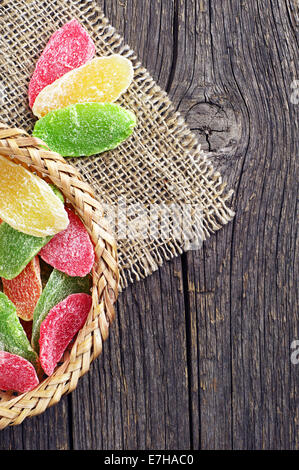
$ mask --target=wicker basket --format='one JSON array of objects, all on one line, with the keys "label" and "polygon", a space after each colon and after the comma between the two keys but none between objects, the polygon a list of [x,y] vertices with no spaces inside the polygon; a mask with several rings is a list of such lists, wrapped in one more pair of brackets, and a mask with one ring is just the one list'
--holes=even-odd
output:
[{"label": "wicker basket", "polygon": [[88,371],[91,363],[102,352],[102,344],[108,337],[109,327],[115,316],[114,304],[118,294],[119,275],[115,240],[103,216],[103,211],[91,187],[82,180],[78,171],[64,160],[59,154],[48,151],[41,147],[42,141],[29,136],[22,130],[0,124],[0,154],[13,159],[45,179],[53,182],[63,193],[67,200],[73,207],[84,223],[94,244],[96,260],[92,272],[93,283],[92,290],[92,308],[85,324],[78,334],[72,346],[64,355],[62,364],[57,367],[53,374],[42,382],[33,390],[27,393],[18,395],[8,392],[0,392],[0,429],[4,429],[7,425],[18,425],[27,417],[37,415],[43,412],[49,407],[59,402],[63,395],[72,391],[76,388],[79,378]]}]

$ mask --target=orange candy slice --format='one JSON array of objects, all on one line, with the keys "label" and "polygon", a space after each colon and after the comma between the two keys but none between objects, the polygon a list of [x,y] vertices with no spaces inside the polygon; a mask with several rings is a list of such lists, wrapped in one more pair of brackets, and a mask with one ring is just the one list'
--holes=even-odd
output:
[{"label": "orange candy slice", "polygon": [[15,229],[26,234],[38,237],[42,237],[55,234],[65,229],[69,225],[68,217],[62,202],[54,193],[50,186],[42,179],[30,172],[20,165],[16,164],[4,157],[0,155],[0,218],[9,225]]},{"label": "orange candy slice", "polygon": [[67,73],[57,80],[43,89],[36,98],[34,105],[32,109],[34,114],[40,118],[44,116],[51,111],[62,108],[72,104],[91,102],[107,102],[111,103],[117,100],[121,94],[125,92],[130,85],[133,79],[133,67],[131,61],[120,55],[113,55],[106,57],[97,57],[84,65]]},{"label": "orange candy slice", "polygon": [[35,256],[20,274],[13,279],[9,280],[2,278],[3,291],[15,306],[17,314],[20,318],[26,321],[30,321],[33,320],[33,313],[37,302],[42,292],[42,285],[40,271],[40,264],[38,256]]}]

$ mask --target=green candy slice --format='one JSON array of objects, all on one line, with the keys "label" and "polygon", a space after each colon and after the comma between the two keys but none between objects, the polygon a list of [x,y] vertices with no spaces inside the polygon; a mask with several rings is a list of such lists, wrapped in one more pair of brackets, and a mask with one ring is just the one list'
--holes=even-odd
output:
[{"label": "green candy slice", "polygon": [[113,149],[131,135],[136,124],[136,117],[132,112],[114,103],[100,103],[92,102],[88,103],[80,103],[68,106],[51,112],[36,122],[32,135],[43,140],[53,152],[55,151],[66,157],[89,156]]},{"label": "green candy slice", "polygon": [[72,277],[55,269],[54,269],[51,274],[45,287],[38,301],[34,311],[31,343],[35,351],[39,352],[39,346],[40,326],[42,322],[46,317],[50,310],[60,302],[70,295],[77,293],[90,293],[91,283],[91,279],[90,275],[83,277]]},{"label": "green candy slice", "polygon": [[19,274],[41,249],[45,245],[49,242],[52,237],[51,236],[45,237],[36,237],[20,232],[16,230],[3,221],[0,226],[0,276],[6,279],[10,280],[14,278]]},{"label": "green candy slice", "polygon": [[15,306],[14,305],[3,292],[0,292],[0,349],[22,357],[30,361],[38,370],[38,359],[37,355],[33,350],[17,315]]}]

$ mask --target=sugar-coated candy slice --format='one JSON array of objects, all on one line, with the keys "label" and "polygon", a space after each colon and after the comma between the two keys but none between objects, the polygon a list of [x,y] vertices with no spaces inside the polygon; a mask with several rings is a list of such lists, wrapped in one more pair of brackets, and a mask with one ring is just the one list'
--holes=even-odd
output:
[{"label": "sugar-coated candy slice", "polygon": [[13,354],[23,357],[30,362],[38,369],[38,359],[37,355],[33,350],[17,315],[15,306],[14,305],[3,292],[0,292],[0,341],[2,344],[4,350]]},{"label": "sugar-coated candy slice", "polygon": [[27,392],[33,389],[39,384],[39,380],[35,370],[32,364],[24,358],[14,354],[4,351],[0,351],[0,389],[6,391],[14,391],[18,392],[23,393]]},{"label": "sugar-coated candy slice", "polygon": [[34,128],[33,135],[43,140],[51,150],[58,152],[62,155],[72,157],[92,155],[113,149],[131,135],[136,124],[136,117],[132,112],[114,103],[82,103],[71,105],[63,109],[51,112],[41,119],[37,121]]},{"label": "sugar-coated candy slice", "polygon": [[69,219],[69,225],[66,229],[53,237],[50,242],[43,247],[39,254],[44,261],[55,268],[71,276],[85,277],[91,270],[95,260],[94,248],[89,235],[84,225],[79,217],[70,209],[66,208]]},{"label": "sugar-coated candy slice", "polygon": [[81,66],[93,58],[95,51],[95,46],[91,38],[86,31],[76,19],[73,19],[53,34],[36,64],[34,72],[30,81],[28,93],[29,97],[29,104],[31,109],[36,98],[43,88],[49,85],[69,71]]},{"label": "sugar-coated candy slice", "polygon": [[91,276],[89,275],[83,277],[71,277],[66,274],[54,269],[51,274],[45,287],[38,301],[34,311],[31,343],[35,351],[39,351],[39,344],[40,326],[42,322],[46,317],[52,308],[68,296],[75,293],[90,293],[91,281]]},{"label": "sugar-coated candy slice", "polygon": [[54,193],[50,186],[41,178],[25,169],[23,166],[19,165],[0,155],[0,216],[2,220],[17,230],[32,236],[41,237],[53,235],[65,229],[68,224],[68,218],[62,202]]},{"label": "sugar-coated candy slice", "polygon": [[51,111],[65,107],[71,104],[79,103],[94,102],[111,103],[117,100],[121,94],[125,92],[132,82],[134,72],[132,64],[130,60],[120,55],[113,55],[105,57],[96,57],[84,65],[63,75],[62,77],[46,87],[40,92],[36,99],[32,109],[33,113],[39,118],[44,116]]},{"label": "sugar-coated candy slice", "polygon": [[90,295],[82,293],[70,295],[56,306],[52,308],[46,318],[42,323],[40,329],[40,337],[39,341],[40,349],[40,357],[41,367],[47,375],[51,375],[62,356],[65,350],[75,335],[83,326],[86,320],[92,305],[92,299]]},{"label": "sugar-coated candy slice", "polygon": [[17,276],[24,270],[27,265],[42,248],[45,244],[49,242],[52,237],[35,237],[16,230],[6,223],[4,222],[0,224],[0,276],[8,280],[14,279]]},{"label": "sugar-coated candy slice", "polygon": [[42,287],[40,271],[40,265],[38,256],[35,256],[25,268],[18,276],[11,280],[2,279],[3,291],[12,302],[15,305],[17,314],[21,319],[29,321],[33,320],[33,315],[34,309],[42,291]]}]

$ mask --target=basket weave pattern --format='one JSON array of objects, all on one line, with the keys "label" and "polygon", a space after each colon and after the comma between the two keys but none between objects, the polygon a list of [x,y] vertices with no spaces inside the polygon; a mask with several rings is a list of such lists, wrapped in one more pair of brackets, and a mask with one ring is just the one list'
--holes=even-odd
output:
[{"label": "basket weave pattern", "polygon": [[41,141],[28,135],[20,129],[15,128],[11,129],[0,123],[0,154],[10,158],[42,177],[54,183],[63,193],[67,200],[71,204],[83,221],[89,233],[95,248],[96,261],[92,273],[93,282],[92,291],[92,308],[85,324],[78,334],[72,348],[65,353],[62,364],[57,368],[52,376],[41,382],[39,386],[30,392],[16,396],[8,392],[0,394],[0,430],[9,425],[18,425],[27,417],[42,413],[47,408],[57,403],[63,395],[72,391],[76,388],[79,378],[88,371],[91,363],[101,352],[103,343],[108,337],[109,327],[115,316],[114,304],[118,296],[119,278],[116,242],[103,215],[103,209],[97,200],[91,187],[81,179],[79,172],[65,161],[59,154],[48,151],[40,147]]}]

